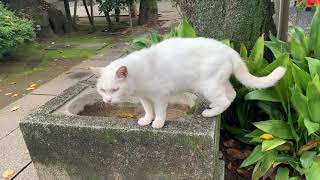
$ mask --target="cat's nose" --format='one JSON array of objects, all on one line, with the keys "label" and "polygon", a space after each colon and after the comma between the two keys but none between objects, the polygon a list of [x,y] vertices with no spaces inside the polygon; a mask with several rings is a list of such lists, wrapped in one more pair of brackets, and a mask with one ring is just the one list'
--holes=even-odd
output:
[{"label": "cat's nose", "polygon": [[103,101],[107,103],[111,103],[112,102],[112,98],[104,98]]}]

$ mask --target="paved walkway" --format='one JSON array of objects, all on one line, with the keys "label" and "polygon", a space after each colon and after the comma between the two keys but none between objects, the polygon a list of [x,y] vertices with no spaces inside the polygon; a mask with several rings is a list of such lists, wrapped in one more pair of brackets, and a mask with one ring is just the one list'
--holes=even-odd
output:
[{"label": "paved walkway", "polygon": [[[125,44],[118,44],[117,46],[110,49],[106,52],[84,61],[80,64],[76,66],[40,87],[24,97],[0,110],[0,165],[1,179],[2,177],[2,173],[7,169],[13,170],[15,174],[12,179],[27,180],[36,180],[38,179],[27,149],[22,136],[20,129],[17,127],[20,120],[35,109],[58,95],[66,89],[74,85],[79,81],[91,78],[93,75],[88,69],[89,66],[104,66],[121,56],[124,48]],[[17,111],[11,112],[11,108],[16,107],[17,106],[21,107]]]},{"label": "paved walkway", "polygon": [[[119,42],[114,47],[110,48],[105,52],[82,62],[68,71],[60,75],[54,79],[41,86],[32,92],[0,110],[0,179],[2,179],[3,172],[9,169],[14,171],[14,175],[9,179],[22,180],[38,180],[36,172],[19,128],[19,122],[27,115],[37,108],[58,95],[68,88],[83,80],[86,80],[95,76],[89,71],[88,67],[93,66],[104,66],[121,56],[126,45],[125,42]],[[181,20],[175,8],[172,7],[169,2],[165,1],[160,4],[159,11],[161,15],[159,19],[160,21],[165,22],[160,29],[166,29]],[[151,29],[141,27],[137,27],[133,32],[134,36],[145,36]],[[14,107],[19,107],[19,109],[15,111],[10,111]]]}]

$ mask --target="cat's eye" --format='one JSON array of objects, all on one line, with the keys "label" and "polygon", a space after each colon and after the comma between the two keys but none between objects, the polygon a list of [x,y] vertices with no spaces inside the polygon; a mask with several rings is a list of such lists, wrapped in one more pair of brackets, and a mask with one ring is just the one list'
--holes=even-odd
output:
[{"label": "cat's eye", "polygon": [[106,93],[106,90],[104,89],[100,89],[101,92]]},{"label": "cat's eye", "polygon": [[118,88],[113,88],[112,87],[111,92],[115,92],[119,90],[119,86]]}]

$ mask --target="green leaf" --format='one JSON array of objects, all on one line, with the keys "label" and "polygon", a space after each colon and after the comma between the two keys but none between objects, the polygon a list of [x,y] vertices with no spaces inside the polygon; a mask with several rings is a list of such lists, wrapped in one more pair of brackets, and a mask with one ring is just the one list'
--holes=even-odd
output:
[{"label": "green leaf", "polygon": [[157,33],[153,32],[150,34],[150,37],[152,44],[155,44],[160,42],[161,40],[161,38]]},{"label": "green leaf", "polygon": [[289,63],[290,59],[289,58],[289,54],[280,54],[273,62],[267,65],[264,69],[264,71],[268,72],[269,73],[275,69],[276,68],[280,66],[285,66]]},{"label": "green leaf", "polygon": [[299,86],[298,87],[303,89],[306,90],[307,88],[308,83],[311,79],[309,74],[301,69],[297,66],[294,63],[292,66],[292,72],[294,79],[295,83]]},{"label": "green leaf", "polygon": [[320,59],[320,26],[319,28],[320,20],[320,8],[317,8],[317,9],[313,17],[310,28],[310,40],[309,42],[310,50],[315,52],[316,58]]},{"label": "green leaf", "polygon": [[277,176],[276,174],[275,180],[289,180],[289,169],[287,168],[279,167],[277,171]]},{"label": "green leaf", "polygon": [[229,39],[225,39],[221,41],[221,42],[230,47],[231,45],[231,43]]},{"label": "green leaf", "polygon": [[319,180],[320,164],[320,162],[318,161],[314,161],[311,167],[306,169],[304,172],[305,172],[306,179],[309,180]]},{"label": "green leaf", "polygon": [[273,54],[276,58],[280,56],[283,52],[283,50],[282,50],[280,45],[275,42],[270,41],[266,41],[265,44],[265,46],[269,48],[271,50]]},{"label": "green leaf", "polygon": [[303,152],[302,156],[300,158],[301,165],[305,168],[309,168],[312,164],[314,160],[315,155],[316,157],[316,152],[312,151],[305,151],[307,152]]},{"label": "green leaf", "polygon": [[185,20],[183,20],[177,28],[177,33],[178,37],[188,38],[192,38],[196,37],[196,33],[192,26]]},{"label": "green leaf", "polygon": [[255,163],[261,159],[263,158],[264,154],[261,150],[262,145],[261,147],[261,145],[257,145],[253,150],[249,156],[244,160],[240,166],[242,169],[242,167],[246,167],[251,165]]},{"label": "green leaf", "polygon": [[264,140],[262,143],[262,151],[268,151],[273,149],[285,143],[286,143],[286,141],[282,139],[276,138],[269,140]]},{"label": "green leaf", "polygon": [[259,90],[255,90],[249,93],[245,96],[245,100],[256,100],[265,101],[276,102],[280,102],[279,96],[278,96],[277,92],[272,89],[261,89]]},{"label": "green leaf", "polygon": [[293,88],[295,89],[291,89],[292,96],[291,97],[292,104],[293,104],[296,111],[301,114],[302,117],[306,119],[310,119],[309,111],[308,106],[308,100],[306,96],[305,96],[296,89],[298,88]]},{"label": "green leaf", "polygon": [[297,176],[293,177],[290,177],[289,180],[297,180],[301,179]]},{"label": "green leaf", "polygon": [[300,44],[298,40],[296,38],[292,37],[290,43],[291,41],[291,53],[293,58],[301,62],[303,62],[306,60],[304,59],[307,55],[307,51],[304,48],[302,44]]},{"label": "green leaf", "polygon": [[320,125],[317,123],[311,121],[307,119],[304,119],[304,124],[308,132],[308,135],[310,135],[318,131],[319,131]]},{"label": "green leaf", "polygon": [[265,133],[263,131],[259,129],[255,129],[255,130],[245,135],[245,137],[251,137],[251,138],[255,137],[259,137],[263,134]]},{"label": "green leaf", "polygon": [[249,57],[250,62],[251,61],[255,61],[253,62],[259,67],[261,67],[263,61],[264,49],[264,35],[261,35],[263,36],[259,37],[254,46]]},{"label": "green leaf", "polygon": [[307,38],[306,38],[304,30],[301,27],[297,26],[291,26],[291,28],[289,30],[289,36],[292,38],[290,39],[294,38],[296,39],[298,43],[302,46],[305,51],[306,52],[310,51],[308,49],[308,45]]},{"label": "green leaf", "polygon": [[319,92],[320,92],[320,79],[318,74],[316,75],[315,75],[312,81],[314,85],[315,85]]},{"label": "green leaf", "polygon": [[320,60],[308,57],[306,57],[306,59],[308,63],[309,69],[311,76],[312,77],[313,77],[318,74],[320,75]]},{"label": "green leaf", "polygon": [[252,179],[255,180],[257,180],[265,175],[268,171],[272,165],[275,161],[277,157],[278,152],[276,150],[272,150],[265,154],[265,156],[260,160],[259,160],[255,167],[253,171]]},{"label": "green leaf", "polygon": [[316,97],[314,97],[309,99],[309,96],[308,99],[308,105],[309,113],[311,118],[310,120],[314,122],[319,124],[320,122],[320,96]]},{"label": "green leaf", "polygon": [[255,126],[263,131],[273,135],[273,136],[278,137],[284,139],[293,139],[293,136],[291,132],[290,127],[285,121],[281,120],[269,120],[267,121],[262,121],[254,123]]},{"label": "green leaf", "polygon": [[246,46],[242,43],[241,42],[240,49],[240,56],[241,58],[246,59],[248,58],[248,55]]}]

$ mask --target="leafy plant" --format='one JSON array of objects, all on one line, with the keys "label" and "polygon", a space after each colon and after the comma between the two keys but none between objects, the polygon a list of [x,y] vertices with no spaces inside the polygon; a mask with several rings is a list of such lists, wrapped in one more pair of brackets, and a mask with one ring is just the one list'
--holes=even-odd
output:
[{"label": "leafy plant", "polygon": [[189,23],[185,20],[184,19],[176,28],[172,29],[169,33],[162,36],[154,32],[151,33],[148,38],[142,38],[134,39],[131,45],[126,49],[126,53],[128,54],[135,51],[140,50],[144,48],[150,47],[151,45],[156,44],[160,42],[165,39],[173,38],[178,37],[188,38],[192,38],[196,37],[196,35],[195,31]]},{"label": "leafy plant", "polygon": [[15,47],[24,43],[27,42],[33,41],[35,37],[35,33],[34,31],[33,24],[30,20],[20,17],[16,16],[13,12],[9,10],[0,2],[0,56],[4,53]]},{"label": "leafy plant", "polygon": [[[245,47],[242,45],[240,49],[240,54],[247,64],[250,71],[256,75],[265,75],[269,73],[276,67],[281,65],[287,67],[287,73],[274,87],[266,89],[251,90],[244,88],[247,93],[237,98],[241,99],[233,105],[241,111],[237,111],[238,119],[243,121],[247,117],[242,117],[248,109],[242,109],[244,103],[249,103],[251,108],[258,108],[254,116],[246,116],[249,118],[248,122],[257,121],[252,124],[257,128],[246,135],[240,134],[245,141],[256,146],[250,156],[242,163],[241,168],[255,164],[252,178],[257,179],[264,177],[267,172],[273,170],[277,172],[276,179],[289,179],[289,175],[296,174],[309,180],[318,179],[316,173],[320,171],[320,107],[320,37],[320,13],[318,8],[313,18],[311,26],[310,33],[305,33],[300,27],[292,27],[290,31],[290,40],[288,43],[280,41],[270,34],[271,41],[265,42],[263,36],[259,38],[249,56]],[[263,58],[264,50],[264,46],[268,47],[274,54],[275,60],[269,62]]]}]

